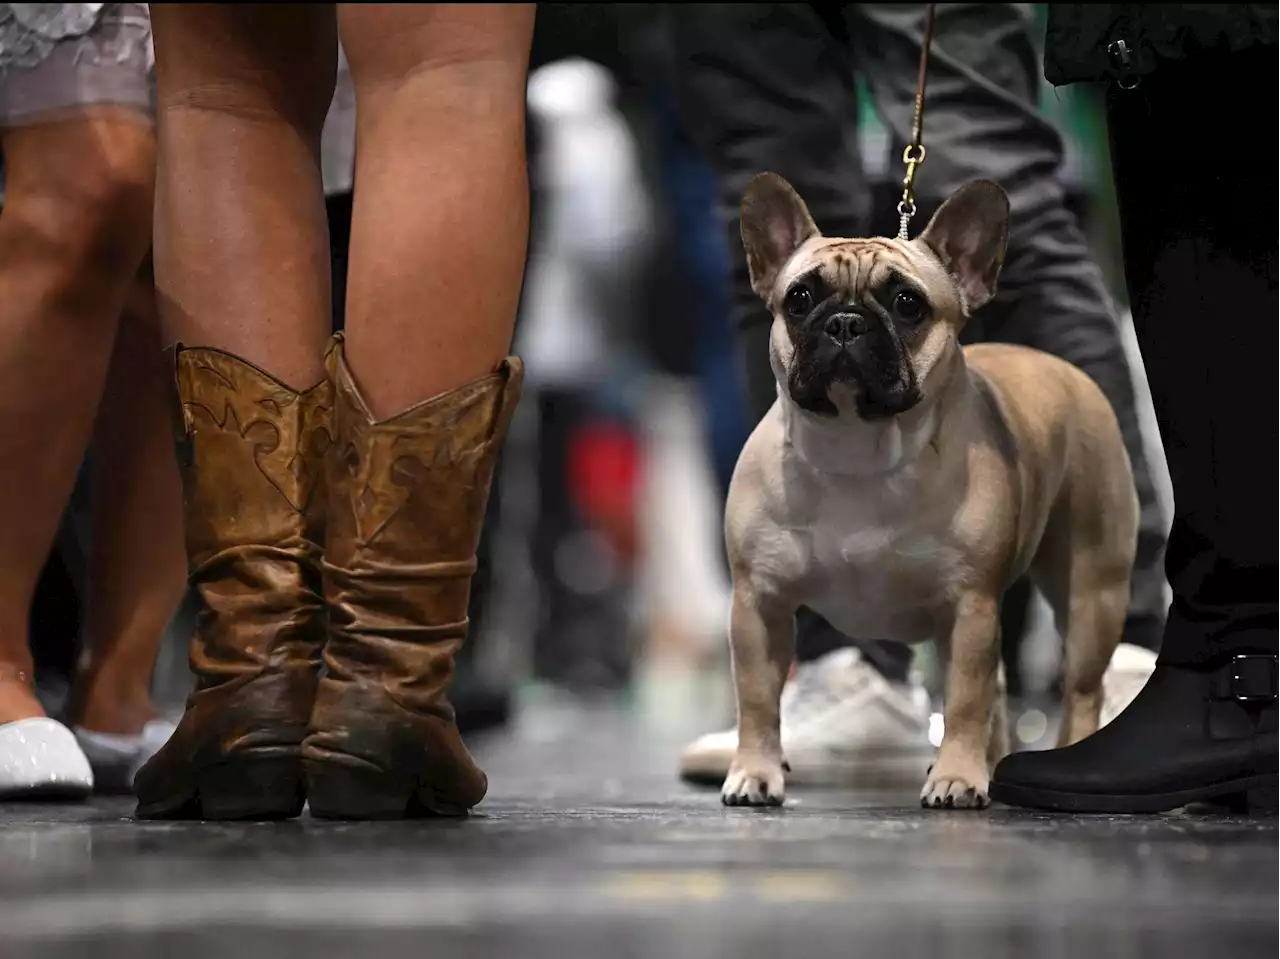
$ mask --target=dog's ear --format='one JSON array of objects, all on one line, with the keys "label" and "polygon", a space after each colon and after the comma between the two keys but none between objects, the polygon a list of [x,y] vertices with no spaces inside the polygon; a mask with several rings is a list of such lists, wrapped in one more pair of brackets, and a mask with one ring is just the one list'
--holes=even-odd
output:
[{"label": "dog's ear", "polygon": [[775,173],[761,173],[752,180],[741,203],[740,216],[741,237],[746,254],[752,288],[763,300],[768,301],[779,272],[788,260],[805,241],[820,234],[803,201],[787,181]]},{"label": "dog's ear", "polygon": [[1009,201],[1003,189],[993,181],[978,180],[961,187],[939,208],[918,240],[933,251],[956,281],[961,293],[966,314],[970,314],[990,300],[996,292],[998,276],[1003,263],[1009,228]]}]

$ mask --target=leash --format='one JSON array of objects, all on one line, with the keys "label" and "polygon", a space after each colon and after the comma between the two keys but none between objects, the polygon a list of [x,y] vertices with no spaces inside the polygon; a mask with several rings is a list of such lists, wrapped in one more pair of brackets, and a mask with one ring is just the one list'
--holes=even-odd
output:
[{"label": "leash", "polygon": [[911,141],[904,150],[903,161],[906,166],[906,173],[903,180],[903,195],[897,206],[900,221],[897,239],[902,242],[908,240],[908,226],[916,211],[914,195],[914,181],[918,167],[925,161],[926,152],[922,140],[922,129],[928,60],[934,27],[935,3],[927,3],[926,7],[916,91]]}]

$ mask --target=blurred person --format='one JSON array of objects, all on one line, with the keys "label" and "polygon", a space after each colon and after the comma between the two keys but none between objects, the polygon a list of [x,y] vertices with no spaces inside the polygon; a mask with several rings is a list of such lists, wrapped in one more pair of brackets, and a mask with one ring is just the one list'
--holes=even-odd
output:
[{"label": "blurred person", "polygon": [[534,677],[581,692],[615,690],[625,684],[630,675],[631,649],[616,638],[627,633],[627,606],[637,545],[633,478],[639,443],[632,427],[628,394],[637,378],[631,334],[639,319],[643,272],[652,248],[649,200],[641,179],[637,144],[619,108],[613,72],[596,61],[574,56],[542,64],[529,77],[528,106],[535,149],[530,162],[536,201],[517,347],[527,364],[526,385],[533,401],[530,429],[535,435],[536,511],[529,546],[536,589],[531,665]]},{"label": "blurred person", "polygon": [[[6,306],[0,336],[0,502],[5,504],[0,573],[0,796],[85,796],[94,786],[95,772],[106,789],[126,789],[134,769],[161,744],[170,730],[150,700],[149,684],[156,651],[182,586],[175,565],[178,537],[177,483],[163,407],[151,284],[143,263],[149,245],[155,162],[147,8],[134,4],[0,4],[0,143],[4,152],[5,200],[0,222],[0,297]],[[91,435],[95,440],[93,542],[84,656],[74,679],[68,718],[76,733],[46,715],[33,688],[29,617],[35,584],[51,546]]]},{"label": "blurred person", "polygon": [[[705,711],[706,697],[698,689],[709,666],[718,681],[726,650],[723,638],[729,603],[729,584],[722,543],[724,495],[746,432],[728,305],[727,267],[716,212],[714,175],[683,131],[661,79],[644,67],[644,57],[633,50],[629,59],[643,83],[635,90],[648,157],[653,216],[658,223],[639,332],[651,364],[637,415],[644,438],[639,522],[644,548],[639,578],[648,640],[642,657],[640,697],[655,718],[677,722],[690,708]],[[644,45],[643,31],[627,31],[627,44]]]},{"label": "blurred person", "polygon": [[662,73],[649,65],[661,52],[662,32],[645,23],[624,35],[628,58],[641,83],[653,175],[654,206],[661,221],[661,253],[643,328],[655,368],[642,412],[647,443],[641,521],[648,547],[642,577],[654,616],[644,670],[651,713],[666,724],[705,719],[710,706],[732,691],[725,681],[728,650],[724,638],[731,589],[723,544],[724,503],[737,458],[750,430],[744,405],[730,304],[728,251],[719,225],[716,176],[685,131]]},{"label": "blurred person", "polygon": [[[484,796],[488,783],[461,741],[447,697],[456,652],[465,639],[469,585],[494,463],[518,398],[522,367],[508,352],[524,264],[528,197],[523,128],[532,5],[157,5],[154,9],[160,137],[155,260],[162,319],[175,364],[189,573],[201,607],[191,658],[198,685],[173,737],[136,777],[140,818],[289,818],[308,802],[313,815],[335,819],[464,814]],[[334,87],[339,32],[356,94],[357,147],[344,335],[330,342],[332,314],[320,139]]]},{"label": "blurred person", "polygon": [[1174,489],[1174,517],[1165,563],[1173,595],[1156,668],[1147,684],[1111,724],[1070,748],[1010,755],[994,771],[991,798],[1016,805],[1055,810],[1118,813],[1163,811],[1204,799],[1276,810],[1277,735],[1277,460],[1276,349],[1277,345],[1276,140],[1269,129],[1256,136],[1258,117],[1276,116],[1277,8],[1261,4],[1185,5],[1054,4],[1050,7],[1044,73],[1052,84],[1107,81],[1107,112],[1127,283],[1138,337]]},{"label": "blurred person", "polygon": [[665,71],[666,37],[659,17],[635,21],[611,8],[622,23],[621,40],[636,100],[643,139],[648,147],[655,215],[660,222],[660,279],[650,287],[661,294],[651,299],[643,328],[655,365],[697,385],[698,398],[705,410],[707,442],[720,498],[726,495],[738,454],[750,431],[747,412],[743,407],[741,373],[735,350],[730,290],[731,257],[720,225],[717,176],[684,127]]},{"label": "blurred person", "polygon": [[[632,681],[643,703],[664,692],[712,649],[720,654],[728,586],[718,557],[715,483],[707,467],[697,344],[703,315],[690,307],[682,253],[690,239],[670,222],[684,212],[671,202],[667,191],[682,171],[672,170],[671,143],[660,143],[661,179],[646,183],[645,119],[630,125],[625,108],[646,108],[633,89],[620,89],[616,71],[584,57],[566,57],[541,66],[529,75],[529,109],[538,148],[531,161],[537,200],[518,346],[528,365],[527,385],[537,404],[538,512],[532,543],[532,567],[541,589],[532,663],[535,676],[581,692],[612,691]],[[637,634],[638,644],[617,640]]]},{"label": "blurred person", "polygon": [[[1103,721],[1111,719],[1151,675],[1163,620],[1165,582],[1160,562],[1166,531],[1142,445],[1131,378],[1112,305],[1058,180],[1064,146],[1055,128],[1039,115],[1034,20],[1030,4],[940,4],[937,9],[925,111],[926,160],[916,180],[923,223],[936,203],[970,179],[996,179],[1011,196],[1013,221],[1007,256],[996,300],[977,313],[969,336],[1037,347],[1076,364],[1098,382],[1116,409],[1134,470],[1143,515],[1125,638],[1108,669]],[[820,230],[829,235],[869,236],[873,226],[856,138],[856,75],[865,77],[879,113],[900,147],[908,143],[926,4],[851,4],[828,7],[806,4],[662,4],[670,52],[669,76],[685,126],[719,174],[722,216],[734,257],[734,292],[751,405],[757,420],[775,401],[775,382],[767,362],[769,317],[752,292],[738,234],[738,205],[751,176],[766,170],[782,174],[806,199]],[[797,618],[797,668],[783,695],[783,740],[798,783],[918,772],[930,754],[928,693],[911,674],[911,649],[886,637],[845,637],[811,611],[802,608]],[[736,732],[728,729],[693,742],[682,757],[682,775],[700,781],[722,780],[736,746]]]}]

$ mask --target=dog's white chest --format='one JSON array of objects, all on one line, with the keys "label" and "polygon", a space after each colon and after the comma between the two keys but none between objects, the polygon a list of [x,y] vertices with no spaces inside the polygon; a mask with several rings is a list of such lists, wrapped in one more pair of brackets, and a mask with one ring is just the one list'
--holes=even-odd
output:
[{"label": "dog's white chest", "polygon": [[947,584],[959,558],[956,551],[937,536],[926,532],[912,514],[912,503],[897,501],[891,490],[836,490],[825,493],[819,520],[811,530],[808,604],[844,633],[869,638],[919,642],[934,638],[937,611],[948,593]]}]

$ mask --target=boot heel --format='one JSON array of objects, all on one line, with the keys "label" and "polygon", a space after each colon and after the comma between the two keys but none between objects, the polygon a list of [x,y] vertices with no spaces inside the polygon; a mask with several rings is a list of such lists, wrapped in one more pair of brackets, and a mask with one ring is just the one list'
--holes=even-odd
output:
[{"label": "boot heel", "polygon": [[1269,783],[1255,787],[1244,794],[1244,801],[1247,811],[1259,813],[1274,814],[1280,811],[1280,792],[1277,785],[1277,779],[1273,776]]},{"label": "boot heel", "polygon": [[298,758],[274,757],[270,758],[237,758],[204,769],[196,776],[203,818],[213,820],[273,820],[293,818],[300,815],[305,801],[301,763]]},{"label": "boot heel", "polygon": [[1280,796],[1278,796],[1277,777],[1273,775],[1267,780],[1259,782],[1255,779],[1255,784],[1244,791],[1224,795],[1212,800],[1210,804],[1224,809],[1232,813],[1241,814],[1249,813],[1276,814],[1280,809]]},{"label": "boot heel", "polygon": [[354,820],[405,819],[413,798],[415,784],[412,778],[370,769],[357,768],[332,762],[313,762],[306,764],[308,803],[312,817],[324,819]]}]

